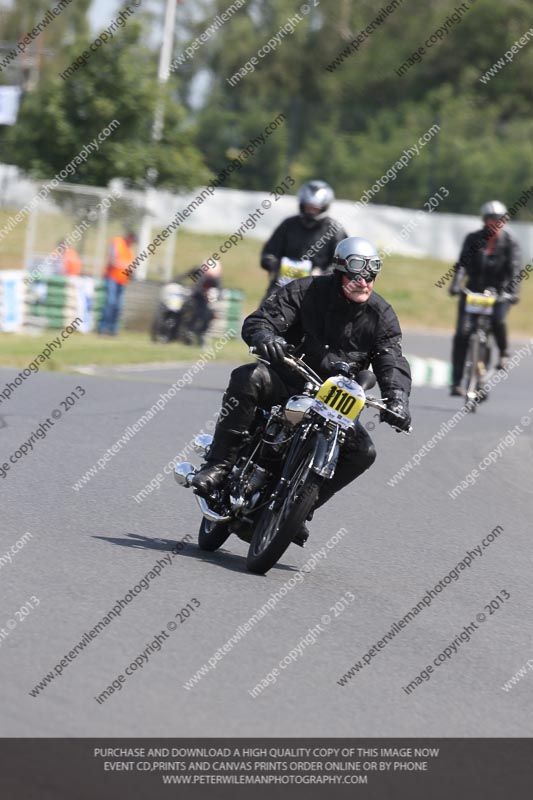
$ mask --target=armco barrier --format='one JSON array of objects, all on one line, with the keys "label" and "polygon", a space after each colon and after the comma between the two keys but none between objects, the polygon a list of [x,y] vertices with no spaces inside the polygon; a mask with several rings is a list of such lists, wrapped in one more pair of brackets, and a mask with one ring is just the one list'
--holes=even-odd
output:
[{"label": "armco barrier", "polygon": [[[234,330],[239,335],[242,322],[244,293],[239,290],[233,289],[222,289],[218,298],[209,307],[215,315],[207,332],[207,338],[221,338],[230,330]],[[150,304],[143,310],[143,325],[139,327],[139,316],[136,320],[136,329],[148,330],[158,307],[162,288],[167,284],[153,284],[150,293]],[[140,304],[142,288],[148,286],[148,282],[134,284],[136,295],[136,307]],[[184,285],[181,289],[181,297],[188,297],[192,288]],[[131,318],[124,321],[124,327],[131,327]],[[158,289],[154,296],[153,292],[154,286]],[[145,290],[145,295],[149,294]]]},{"label": "armco barrier", "polygon": [[209,328],[208,335],[214,338],[220,338],[231,329],[240,332],[242,321],[242,312],[244,294],[238,290],[232,289],[223,289],[220,297],[212,306],[215,316]]},{"label": "armco barrier", "polygon": [[83,276],[51,276],[33,282],[26,287],[24,324],[31,326],[52,329],[59,329],[64,327],[79,316],[83,321],[79,329],[82,332],[89,332],[96,327],[102,309],[105,296],[105,285],[102,280]]},{"label": "armco barrier", "polygon": [[[47,329],[62,329],[78,316],[82,319],[81,332],[88,332],[96,329],[105,301],[105,281],[86,276],[50,276],[26,285],[22,283],[23,273],[14,271],[9,273],[18,279],[0,281],[0,311],[4,295],[11,298],[4,325],[0,315],[0,330],[20,330],[22,325]],[[150,281],[142,282],[133,281],[126,287],[121,325],[122,329],[143,332],[148,332],[158,305],[162,284]],[[223,289],[220,297],[212,306],[215,316],[207,335],[217,339],[232,329],[240,331],[244,293],[234,289]],[[14,311],[12,307],[15,303],[17,297],[18,311]],[[17,326],[12,320],[18,320]],[[13,286],[19,287],[16,292]]]}]

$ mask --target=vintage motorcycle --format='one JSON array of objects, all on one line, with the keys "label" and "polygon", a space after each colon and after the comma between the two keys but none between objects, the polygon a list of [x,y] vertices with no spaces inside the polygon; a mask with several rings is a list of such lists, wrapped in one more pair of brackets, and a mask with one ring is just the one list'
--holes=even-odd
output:
[{"label": "vintage motorcycle", "polygon": [[[221,295],[220,280],[221,268],[218,263],[215,268],[209,268],[208,273],[201,273],[201,267],[194,267],[168,284],[162,287],[158,306],[151,325],[150,337],[152,341],[162,343],[178,341],[188,345],[196,344],[202,346],[208,328],[215,316],[214,308]],[[185,280],[193,278],[193,286],[185,285]],[[200,277],[195,277],[196,273],[200,273]]]},{"label": "vintage motorcycle", "polygon": [[[305,382],[302,393],[267,411],[259,409],[249,435],[245,438],[236,462],[223,487],[207,499],[195,495],[203,515],[198,542],[201,549],[215,552],[232,533],[248,543],[247,568],[253,573],[264,574],[280,559],[315,506],[322,483],[334,476],[340,447],[366,405],[383,411],[392,426],[402,418],[388,410],[383,403],[365,394],[376,384],[375,374],[367,370],[358,372],[355,379],[349,364],[338,361],[334,366],[334,375],[323,381],[302,359],[289,354],[284,357],[284,364],[298,372]],[[189,461],[175,464],[175,479],[182,486],[188,487],[196,469]],[[195,438],[194,447],[205,458],[213,437],[203,434]]]},{"label": "vintage motorcycle", "polygon": [[190,295],[190,290],[183,286],[177,282],[172,282],[162,287],[158,306],[151,325],[150,335],[153,342],[166,343],[178,339],[181,321],[181,312],[184,305]]},{"label": "vintage motorcycle", "polygon": [[464,371],[464,385],[466,401],[465,405],[469,411],[475,412],[478,404],[488,398],[488,393],[482,385],[488,381],[491,358],[491,339],[492,317],[497,302],[511,299],[512,295],[504,292],[498,293],[496,289],[490,288],[481,293],[477,293],[464,289],[465,301],[465,312],[473,317],[473,323],[469,339]]}]

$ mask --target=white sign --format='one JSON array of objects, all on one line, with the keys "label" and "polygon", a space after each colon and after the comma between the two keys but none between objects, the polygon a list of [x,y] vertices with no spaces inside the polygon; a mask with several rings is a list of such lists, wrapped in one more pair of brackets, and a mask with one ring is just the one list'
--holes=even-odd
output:
[{"label": "white sign", "polygon": [[14,86],[0,86],[0,125],[14,125],[17,120],[21,91],[20,87]]}]

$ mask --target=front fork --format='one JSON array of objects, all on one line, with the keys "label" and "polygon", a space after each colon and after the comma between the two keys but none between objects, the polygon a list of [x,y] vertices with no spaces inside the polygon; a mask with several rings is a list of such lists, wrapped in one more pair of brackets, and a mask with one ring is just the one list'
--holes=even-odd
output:
[{"label": "front fork", "polygon": [[344,434],[336,424],[330,428],[321,429],[317,437],[317,445],[311,466],[312,470],[321,477],[328,479],[332,479],[337,465],[340,447],[344,439]]},{"label": "front fork", "polygon": [[292,444],[274,497],[269,507],[272,512],[279,509],[285,500],[292,482],[295,462],[300,458],[300,449],[305,442],[305,447],[311,435],[315,433],[315,440],[313,446],[309,448],[310,458],[310,470],[322,478],[329,479],[333,477],[337,464],[340,446],[344,437],[338,426],[323,428],[316,425],[309,425],[305,431]]}]

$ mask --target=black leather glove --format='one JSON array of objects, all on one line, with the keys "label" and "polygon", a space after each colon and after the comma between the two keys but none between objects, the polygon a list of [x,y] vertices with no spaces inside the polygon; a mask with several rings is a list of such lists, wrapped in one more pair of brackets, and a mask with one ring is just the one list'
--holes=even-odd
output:
[{"label": "black leather glove", "polygon": [[261,267],[266,270],[270,272],[275,272],[279,268],[280,262],[279,258],[278,258],[272,254],[265,254],[261,260]]},{"label": "black leather glove", "polygon": [[[408,398],[405,392],[398,390],[392,390],[388,392],[388,397],[385,403],[387,410],[380,412],[380,421],[385,422],[402,431],[408,431],[411,424],[411,416],[409,410]],[[400,419],[396,416],[392,416],[389,412],[399,415]]]},{"label": "black leather glove", "polygon": [[275,364],[281,362],[287,351],[288,343],[280,336],[271,331],[263,330],[255,333],[250,343],[260,357],[268,360],[271,364]]},{"label": "black leather glove", "polygon": [[520,299],[518,295],[514,294],[512,294],[509,298],[508,302],[512,305],[515,305],[519,303]]},{"label": "black leather glove", "polygon": [[457,296],[461,293],[461,289],[459,285],[453,282],[448,291],[448,292],[450,296]]}]

